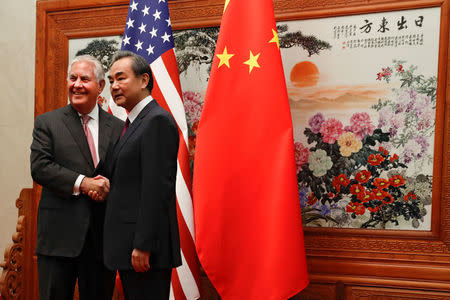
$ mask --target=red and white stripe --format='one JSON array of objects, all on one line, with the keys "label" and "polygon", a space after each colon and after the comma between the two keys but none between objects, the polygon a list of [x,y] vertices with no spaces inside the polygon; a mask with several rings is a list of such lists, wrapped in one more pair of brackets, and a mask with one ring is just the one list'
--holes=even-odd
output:
[{"label": "red and white stripe", "polygon": [[177,211],[180,235],[182,262],[182,266],[178,267],[172,274],[171,293],[171,299],[179,300],[186,299],[198,299],[200,296],[200,278],[199,263],[196,252],[194,243],[195,239],[192,198],[192,186],[188,152],[188,131],[179,78],[178,69],[173,49],[172,48],[150,64],[153,73],[154,81],[152,96],[157,100],[159,104],[171,113],[175,119],[179,130],[180,142],[178,156],[178,166],[176,184]]}]

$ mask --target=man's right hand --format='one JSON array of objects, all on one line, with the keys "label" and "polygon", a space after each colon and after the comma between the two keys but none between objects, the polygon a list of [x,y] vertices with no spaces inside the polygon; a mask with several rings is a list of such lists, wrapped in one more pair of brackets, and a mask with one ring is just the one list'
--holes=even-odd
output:
[{"label": "man's right hand", "polygon": [[98,201],[104,201],[109,193],[110,185],[109,179],[100,175],[95,176],[97,177],[92,178],[88,177],[84,177],[80,185],[80,189],[81,193],[86,194],[88,194],[93,200]]}]

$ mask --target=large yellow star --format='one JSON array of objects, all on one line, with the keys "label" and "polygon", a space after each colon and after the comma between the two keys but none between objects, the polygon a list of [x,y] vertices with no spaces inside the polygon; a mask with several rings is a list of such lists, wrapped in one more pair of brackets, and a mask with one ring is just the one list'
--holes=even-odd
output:
[{"label": "large yellow star", "polygon": [[226,65],[229,69],[230,67],[229,61],[232,56],[234,56],[234,54],[230,54],[227,52],[227,48],[226,45],[222,54],[216,54],[217,56],[220,60],[218,68],[219,68],[223,65]]},{"label": "large yellow star", "polygon": [[243,63],[249,65],[249,74],[250,74],[253,68],[256,67],[260,68],[258,61],[257,61],[260,55],[260,53],[258,53],[255,57],[252,52],[250,49],[250,55],[249,60]]},{"label": "large yellow star", "polygon": [[280,47],[278,34],[276,30],[272,29],[273,37],[269,42],[270,43],[276,43],[279,50]]},{"label": "large yellow star", "polygon": [[225,0],[224,9],[223,11],[224,13],[228,5],[231,0]]}]

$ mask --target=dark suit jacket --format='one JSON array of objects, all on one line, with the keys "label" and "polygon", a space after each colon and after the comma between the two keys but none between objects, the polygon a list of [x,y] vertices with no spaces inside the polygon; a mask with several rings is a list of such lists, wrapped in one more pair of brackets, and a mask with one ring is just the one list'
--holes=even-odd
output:
[{"label": "dark suit jacket", "polygon": [[150,268],[171,268],[181,265],[179,234],[178,230],[176,210],[175,185],[177,168],[177,156],[179,139],[177,126],[171,115],[153,100],[142,110],[116,145],[112,162],[111,189],[108,198],[105,218],[104,249],[105,265],[111,269],[128,270],[132,269],[131,260],[131,253],[134,248],[150,252]]},{"label": "dark suit jacket", "polygon": [[99,108],[99,162],[97,168],[94,167],[86,137],[78,114],[70,104],[62,108],[41,115],[36,118],[33,133],[33,141],[31,147],[31,173],[34,180],[43,187],[38,210],[36,254],[53,256],[74,257],[79,255],[82,249],[89,226],[95,235],[95,246],[99,255],[102,251],[101,247],[105,204],[95,202],[85,195],[73,196],[73,187],[77,177],[81,174],[92,177],[98,174],[103,174],[105,163],[108,159],[107,155],[108,149],[112,148],[118,139],[123,128],[123,122]]}]

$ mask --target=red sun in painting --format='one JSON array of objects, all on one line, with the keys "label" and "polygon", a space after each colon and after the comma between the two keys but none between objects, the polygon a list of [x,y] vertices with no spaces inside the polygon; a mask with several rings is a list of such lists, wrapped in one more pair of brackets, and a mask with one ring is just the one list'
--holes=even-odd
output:
[{"label": "red sun in painting", "polygon": [[308,87],[315,86],[319,79],[319,71],[316,65],[309,61],[303,61],[296,64],[292,69],[290,75],[290,80],[295,86],[300,87]]}]

